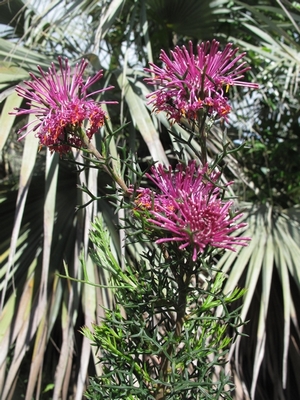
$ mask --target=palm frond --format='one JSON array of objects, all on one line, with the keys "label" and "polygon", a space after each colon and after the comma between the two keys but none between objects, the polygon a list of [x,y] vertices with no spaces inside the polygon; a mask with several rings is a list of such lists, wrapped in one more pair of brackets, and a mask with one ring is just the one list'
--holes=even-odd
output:
[{"label": "palm frond", "polygon": [[[246,381],[251,398],[260,398],[257,387],[258,383],[263,379],[280,389],[280,393],[286,390],[293,394],[295,382],[291,377],[287,379],[289,366],[292,359],[300,361],[294,352],[295,346],[299,348],[300,340],[299,317],[295,301],[299,297],[300,281],[300,275],[297,266],[300,255],[300,223],[298,209],[291,208],[285,212],[279,212],[268,206],[257,207],[248,205],[243,215],[248,224],[248,228],[244,233],[252,238],[250,245],[234,253],[227,252],[220,260],[216,266],[229,275],[223,291],[229,292],[238,285],[243,285],[247,290],[242,303],[241,316],[242,321],[250,321],[248,331],[247,324],[242,328],[243,332],[249,334],[254,347],[250,349],[246,344],[250,339],[240,335],[231,349],[231,355],[234,360],[235,367],[242,380]],[[276,315],[276,308],[278,308],[278,324],[283,323],[283,331],[279,335],[277,348],[280,353],[275,356],[269,354],[271,350],[267,342],[274,336],[273,318],[272,314]],[[277,281],[276,291],[278,292],[276,300],[273,299],[274,287]],[[273,381],[281,375],[281,383]],[[243,361],[249,357],[248,362]]]},{"label": "palm frond", "polygon": [[[254,40],[249,43],[242,39],[233,36],[228,38],[248,51],[251,50],[258,56],[260,56],[262,61],[260,73],[262,77],[267,76],[270,72],[284,67],[290,71],[288,75],[282,71],[282,78],[283,84],[286,88],[291,87],[294,91],[298,86],[300,59],[299,55],[300,45],[296,38],[299,33],[299,29],[298,25],[300,20],[299,12],[294,12],[290,11],[278,0],[279,7],[270,7],[266,5],[256,6],[252,6],[240,1],[235,2],[240,6],[239,9],[240,16],[239,20],[243,28],[251,32]],[[294,30],[298,29],[298,33]]]}]

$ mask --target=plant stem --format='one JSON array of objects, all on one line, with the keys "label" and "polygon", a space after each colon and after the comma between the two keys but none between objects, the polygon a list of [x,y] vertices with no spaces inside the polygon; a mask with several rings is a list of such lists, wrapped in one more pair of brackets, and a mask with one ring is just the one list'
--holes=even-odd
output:
[{"label": "plant stem", "polygon": [[[186,312],[187,300],[188,289],[190,281],[190,275],[188,275],[181,270],[181,273],[177,275],[178,293],[178,298],[176,308],[175,335],[174,333],[175,342],[181,337],[184,320]],[[171,342],[167,350],[168,357],[164,353],[161,358],[161,377],[163,382],[167,382],[167,377],[169,373],[170,369],[170,359],[175,349],[175,345]],[[165,400],[167,394],[166,392],[167,386],[163,384],[160,384],[155,398],[157,400]]]},{"label": "plant stem", "polygon": [[124,195],[130,197],[130,192],[127,186],[122,178],[115,173],[113,169],[108,166],[107,163],[106,159],[102,156],[93,144],[92,144],[87,136],[84,131],[80,131],[80,136],[83,142],[89,151],[90,153],[94,155],[96,159],[102,162],[102,167],[107,174],[120,186],[124,193]]},{"label": "plant stem", "polygon": [[207,116],[203,111],[204,110],[200,110],[198,114],[198,119],[199,133],[200,137],[199,139],[201,151],[201,161],[203,166],[205,166],[207,162],[207,155],[206,136],[207,138],[205,123]]}]

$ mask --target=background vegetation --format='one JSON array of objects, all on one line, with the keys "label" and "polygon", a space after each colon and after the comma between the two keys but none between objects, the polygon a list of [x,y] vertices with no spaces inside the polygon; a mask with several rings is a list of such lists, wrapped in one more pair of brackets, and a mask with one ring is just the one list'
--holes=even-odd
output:
[{"label": "background vegetation", "polygon": [[[119,100],[119,105],[109,107],[110,122],[114,129],[125,123],[130,122],[111,143],[111,151],[121,157],[126,153],[144,169],[151,159],[173,163],[175,151],[181,150],[185,160],[193,155],[170,139],[168,129],[172,129],[162,114],[150,114],[145,97],[149,90],[143,81],[143,69],[151,61],[157,62],[160,49],[170,50],[176,45],[216,38],[224,46],[229,40],[246,52],[252,71],[248,78],[261,84],[260,92],[236,91],[232,93],[233,114],[227,127],[216,125],[208,142],[212,156],[218,152],[218,141],[225,132],[234,145],[246,140],[247,145],[237,157],[228,156],[224,165],[225,177],[234,178],[237,207],[243,207],[252,239],[250,246],[236,254],[226,253],[217,263],[228,275],[224,290],[232,290],[237,284],[248,289],[242,301],[242,317],[250,322],[243,328],[247,336],[240,336],[231,349],[231,368],[236,384],[236,399],[300,399],[300,332],[299,328],[300,280],[300,219],[299,128],[300,10],[299,3],[285,0],[232,1],[224,0],[131,0],[35,1],[7,0],[0,3],[0,133],[1,162],[0,167],[0,291],[0,383],[1,399],[82,399],[88,375],[97,373],[94,351],[79,331],[81,326],[100,321],[103,311],[101,305],[110,306],[112,302],[111,294],[98,288],[58,277],[57,273],[65,274],[65,266],[72,277],[82,278],[81,257],[85,257],[90,280],[103,284],[107,281],[104,271],[96,267],[87,255],[90,223],[96,214],[101,214],[110,232],[114,252],[121,258],[125,250],[122,246],[122,233],[116,228],[119,215],[102,199],[76,211],[76,207],[89,201],[87,194],[77,189],[75,184],[85,184],[94,195],[101,196],[107,192],[107,179],[96,170],[78,172],[73,164],[39,149],[33,134],[21,142],[17,141],[17,129],[26,122],[7,114],[22,101],[14,92],[15,85],[29,78],[28,71],[36,71],[37,64],[47,68],[59,55],[68,57],[73,64],[84,56],[90,60],[90,73],[103,67],[105,74],[102,85],[115,85],[115,91],[105,94]],[[138,245],[126,249],[126,257],[138,260],[142,250]]]}]

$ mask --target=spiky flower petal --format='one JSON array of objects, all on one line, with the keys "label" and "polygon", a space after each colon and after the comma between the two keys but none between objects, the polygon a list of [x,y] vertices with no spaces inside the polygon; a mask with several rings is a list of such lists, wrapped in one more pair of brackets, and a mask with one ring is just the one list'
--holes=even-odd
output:
[{"label": "spiky flower petal", "polygon": [[195,162],[191,162],[188,166],[178,165],[174,171],[170,168],[166,171],[162,165],[153,167],[148,177],[157,186],[157,191],[153,191],[148,188],[138,190],[139,194],[135,201],[137,209],[145,214],[149,223],[156,227],[155,233],[157,238],[155,243],[178,242],[179,250],[190,249],[193,261],[210,246],[220,248],[234,250],[234,245],[246,246],[250,238],[244,237],[233,237],[231,233],[247,225],[243,223],[236,223],[241,215],[232,216],[230,211],[233,205],[233,201],[224,201],[221,197],[220,188],[216,185],[220,175],[215,172],[209,172],[207,164],[204,168],[197,167]]},{"label": "spiky flower petal", "polygon": [[144,80],[151,84],[159,88],[148,96],[150,99],[149,104],[153,104],[156,111],[166,111],[170,119],[172,119],[178,122],[183,117],[190,119],[197,123],[199,118],[198,114],[199,110],[204,110],[206,115],[219,118],[227,116],[231,109],[226,94],[230,86],[241,86],[253,88],[258,88],[258,84],[241,81],[243,74],[250,69],[245,62],[239,63],[245,55],[245,53],[236,56],[238,49],[233,49],[231,43],[227,44],[223,51],[219,51],[219,43],[215,40],[203,43],[197,45],[195,56],[192,42],[189,43],[189,50],[184,46],[175,48],[171,53],[170,59],[164,50],[161,50],[160,59],[164,64],[162,68],[150,62],[150,68],[146,68],[145,71],[150,72],[153,76]]},{"label": "spiky flower petal", "polygon": [[[63,60],[59,57],[59,70],[57,70],[53,62],[47,72],[44,72],[40,66],[37,67],[42,77],[38,77],[30,72],[31,81],[24,82],[27,87],[21,86],[17,86],[16,90],[18,95],[28,100],[27,104],[31,105],[31,108],[17,108],[13,114],[18,116],[30,114],[34,114],[37,118],[32,122],[33,128],[21,136],[19,140],[25,136],[31,131],[36,131],[38,137],[41,145],[47,146],[52,151],[63,153],[70,151],[71,146],[82,147],[83,145],[79,133],[82,128],[84,123],[88,122],[86,133],[89,139],[103,126],[106,116],[104,111],[101,107],[101,103],[97,102],[90,98],[93,94],[100,93],[113,87],[110,87],[90,93],[88,93],[88,89],[103,76],[103,70],[99,71],[95,76],[84,81],[84,73],[88,63],[84,58],[72,70],[67,59]],[[28,129],[29,123],[19,130],[19,134]]]}]

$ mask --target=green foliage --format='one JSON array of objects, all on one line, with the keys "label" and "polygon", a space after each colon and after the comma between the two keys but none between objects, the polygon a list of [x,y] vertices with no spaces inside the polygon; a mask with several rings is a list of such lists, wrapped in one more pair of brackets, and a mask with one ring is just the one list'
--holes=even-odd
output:
[{"label": "green foliage", "polygon": [[[247,142],[244,152],[236,157],[258,190],[254,196],[249,190],[247,194],[247,200],[256,201],[258,195],[259,202],[267,202],[283,208],[287,208],[299,203],[300,195],[299,167],[298,156],[300,142],[299,127],[300,109],[299,105],[300,99],[298,87],[300,39],[300,32],[299,28],[300,16],[299,10],[293,2],[288,3],[278,1],[275,7],[272,1],[250,2],[235,1],[231,7],[232,23],[236,29],[235,35],[230,39],[248,51],[249,62],[256,77],[261,85],[259,93],[254,96],[241,94],[237,95],[236,111],[240,117],[240,121],[236,126],[236,135]],[[251,117],[252,123],[248,124]]]},{"label": "green foliage", "polygon": [[[91,333],[89,328],[81,329],[96,348],[102,372],[100,376],[93,378],[86,398],[95,399],[155,399],[163,386],[166,399],[193,399],[197,398],[214,399],[220,397],[230,399],[230,375],[217,374],[218,368],[223,369],[226,364],[226,356],[230,340],[226,333],[228,326],[238,327],[238,310],[230,311],[229,306],[242,295],[243,291],[236,289],[230,294],[224,296],[222,289],[224,278],[222,274],[217,274],[214,279],[208,278],[203,282],[194,283],[182,282],[182,288],[170,270],[168,264],[157,249],[145,252],[141,262],[129,266],[123,271],[110,250],[108,234],[102,223],[99,219],[93,226],[91,237],[94,247],[92,257],[99,268],[107,269],[111,275],[110,284],[115,294],[115,305],[113,310],[105,310],[105,316],[99,325],[94,325]],[[180,311],[183,289],[187,297],[187,312],[184,316],[182,331],[178,335],[175,320]],[[181,268],[183,261],[176,253],[176,268]],[[168,364],[166,381],[163,373],[164,363]],[[219,317],[214,316],[217,307],[222,311]],[[198,274],[194,273],[194,279],[198,282]]]}]

